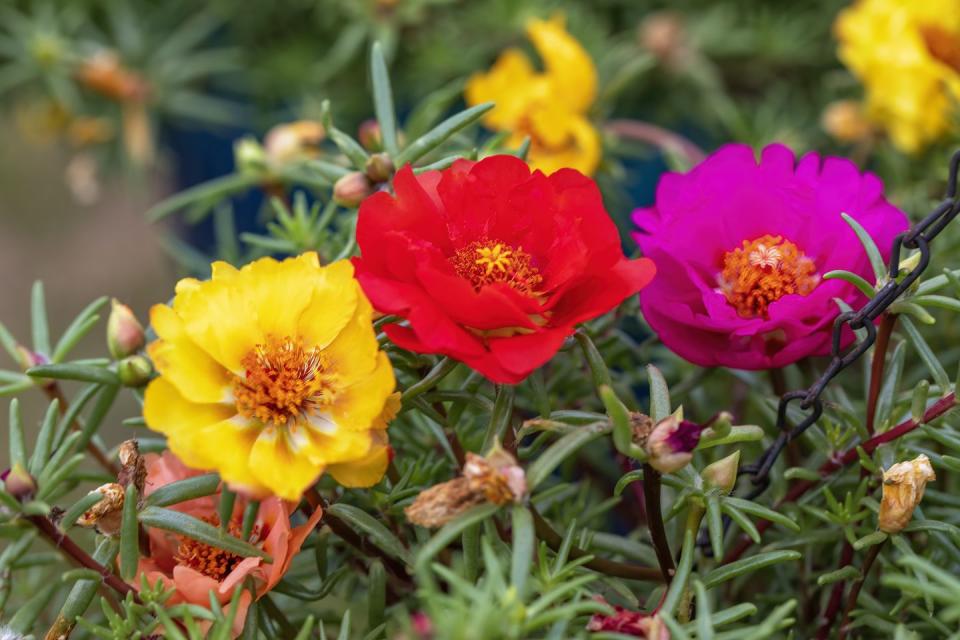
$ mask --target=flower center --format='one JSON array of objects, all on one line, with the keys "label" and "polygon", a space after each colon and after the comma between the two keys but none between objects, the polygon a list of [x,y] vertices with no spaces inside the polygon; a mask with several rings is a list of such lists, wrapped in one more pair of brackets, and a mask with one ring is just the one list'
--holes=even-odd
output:
[{"label": "flower center", "polygon": [[793,294],[808,295],[820,281],[814,262],[804,254],[796,245],[780,236],[765,235],[751,241],[743,241],[742,246],[724,254],[722,269],[718,277],[719,289],[742,318],[767,317],[768,306],[785,295]]},{"label": "flower center", "polygon": [[[244,558],[239,555],[182,535],[174,558],[178,564],[191,568],[219,582],[226,578],[232,571]],[[237,522],[231,522],[228,528],[229,535],[240,538],[241,530]],[[254,528],[248,541],[255,545],[261,538],[259,525]],[[214,515],[201,518],[206,522],[215,526],[219,526],[219,518]]]},{"label": "flower center", "polygon": [[456,251],[455,255],[450,259],[458,275],[471,281],[477,292],[484,286],[502,282],[524,295],[535,295],[542,279],[538,269],[532,265],[532,257],[520,247],[514,247],[506,243],[494,240],[475,241]]},{"label": "flower center", "polygon": [[960,74],[960,38],[955,34],[937,25],[927,25],[920,27],[921,35],[931,56],[950,67]]},{"label": "flower center", "polygon": [[318,348],[305,349],[300,341],[287,337],[280,340],[269,338],[266,344],[258,345],[240,361],[245,369],[245,375],[235,377],[233,391],[238,413],[245,417],[255,419],[265,424],[284,425],[297,423],[306,416],[331,403],[335,395],[335,375],[329,371],[329,363]]}]

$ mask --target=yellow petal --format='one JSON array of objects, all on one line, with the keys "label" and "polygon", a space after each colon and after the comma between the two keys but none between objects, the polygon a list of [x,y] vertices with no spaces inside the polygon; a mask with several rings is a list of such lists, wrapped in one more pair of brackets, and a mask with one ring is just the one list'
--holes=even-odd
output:
[{"label": "yellow petal", "polygon": [[358,283],[355,279],[353,265],[347,260],[341,260],[318,270],[318,274],[312,278],[312,287],[303,293],[311,296],[308,304],[299,319],[298,336],[303,339],[304,347],[308,349],[315,347],[325,348],[333,341],[353,316],[357,308],[357,298],[361,295]]},{"label": "yellow petal", "polygon": [[250,453],[250,465],[259,483],[266,487],[275,495],[283,499],[295,501],[300,499],[304,490],[310,486],[323,472],[323,466],[312,462],[300,452],[294,451],[285,434],[285,430],[269,426],[262,431],[254,444]]},{"label": "yellow petal", "polygon": [[353,315],[336,337],[322,352],[329,362],[329,370],[335,373],[339,384],[348,386],[371,372],[377,365],[379,348],[372,322],[372,306],[362,293],[358,291],[356,308]]},{"label": "yellow petal", "polygon": [[549,97],[549,84],[536,73],[526,55],[517,49],[508,49],[501,54],[488,72],[475,74],[470,77],[465,88],[465,101],[470,106],[493,100],[497,105],[483,117],[483,123],[493,129],[511,130],[517,127],[531,104],[537,100]]},{"label": "yellow petal", "polygon": [[162,376],[151,381],[144,394],[143,414],[148,427],[156,431],[169,435],[185,430],[191,430],[227,419],[235,413],[233,407],[220,404],[203,404],[192,402],[185,398],[173,384]]},{"label": "yellow petal", "polygon": [[527,33],[544,63],[546,73],[552,84],[552,97],[576,112],[586,112],[595,101],[597,86],[597,73],[593,61],[582,45],[565,30],[562,18],[558,17],[548,21],[533,19],[527,24]]},{"label": "yellow petal", "polygon": [[189,466],[204,469],[216,469],[223,480],[232,484],[253,487],[262,486],[252,468],[250,458],[251,450],[262,428],[236,415],[220,422],[193,429],[179,431],[175,435],[168,437],[168,444],[171,450]]},{"label": "yellow petal", "polygon": [[246,265],[241,269],[239,277],[233,280],[234,286],[242,287],[245,295],[254,302],[257,320],[262,334],[279,339],[296,336],[301,315],[309,303],[315,283],[321,274],[317,254],[311,252],[279,262],[271,258],[263,258]]},{"label": "yellow petal", "polygon": [[386,472],[390,459],[388,441],[384,432],[375,432],[374,439],[370,450],[366,456],[359,460],[351,462],[331,465],[326,470],[341,485],[352,488],[363,488],[370,487],[378,483]]},{"label": "yellow petal", "polygon": [[227,371],[206,352],[201,349],[186,336],[180,319],[172,309],[163,305],[155,305],[151,310],[151,323],[160,339],[148,345],[147,350],[157,370],[166,380],[174,385],[188,399],[195,402],[221,402],[229,398],[233,379]]},{"label": "yellow petal", "polygon": [[389,359],[385,353],[380,352],[377,357],[377,367],[371,374],[359,380],[347,388],[340,390],[334,403],[329,410],[333,422],[343,429],[354,431],[369,429],[377,425],[377,420],[384,410],[388,399],[395,389],[395,378]]},{"label": "yellow petal", "polygon": [[[528,161],[532,168],[541,170],[548,175],[562,168],[572,168],[591,176],[596,170],[601,159],[601,141],[599,135],[590,122],[581,116],[569,114],[565,117],[559,117],[553,112],[545,122],[533,117],[531,121],[538,131],[547,129],[552,119],[553,132],[563,132],[566,136],[564,144],[551,148],[535,143],[530,149]],[[534,112],[539,114],[544,112]]]}]

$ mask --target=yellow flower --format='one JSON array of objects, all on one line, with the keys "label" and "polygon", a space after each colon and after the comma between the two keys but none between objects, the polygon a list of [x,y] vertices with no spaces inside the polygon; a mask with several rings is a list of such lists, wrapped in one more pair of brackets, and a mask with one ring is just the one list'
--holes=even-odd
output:
[{"label": "yellow flower", "polygon": [[557,17],[548,21],[532,19],[527,25],[527,34],[543,61],[545,70],[536,72],[527,56],[517,48],[504,51],[488,72],[474,74],[468,81],[465,92],[466,102],[472,106],[487,101],[495,101],[497,106],[485,116],[484,123],[492,129],[510,132],[507,144],[518,147],[528,135],[531,143],[528,159],[531,166],[548,174],[565,167],[574,168],[590,176],[600,162],[600,137],[585,115],[596,99],[597,75],[593,61],[583,47],[565,30],[562,18]]},{"label": "yellow flower", "polygon": [[149,427],[166,435],[170,449],[191,468],[216,469],[232,487],[256,496],[271,494],[295,501],[325,470],[345,486],[372,486],[384,475],[389,458],[385,424],[396,411],[394,374],[386,354],[380,351],[372,323],[372,307],[355,280],[351,263],[343,260],[321,268],[315,252],[280,262],[266,257],[238,269],[222,262],[213,263],[211,280],[181,279],[171,306],[157,305],[151,309],[151,324],[159,339],[147,346],[159,375],[145,391],[144,416]]},{"label": "yellow flower", "polygon": [[897,148],[912,153],[956,130],[957,118],[956,102],[960,99],[960,0],[861,0],[840,13],[835,24],[841,61],[865,84],[867,116],[887,130]]}]

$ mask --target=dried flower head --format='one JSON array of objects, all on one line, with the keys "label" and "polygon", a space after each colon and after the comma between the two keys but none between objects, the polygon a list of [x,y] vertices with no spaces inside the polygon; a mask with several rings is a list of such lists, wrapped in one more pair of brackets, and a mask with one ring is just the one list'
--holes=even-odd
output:
[{"label": "dried flower head", "polygon": [[462,476],[434,486],[420,493],[411,505],[404,510],[409,521],[420,526],[431,528],[440,527],[472,507],[488,502],[499,505],[521,501],[528,491],[524,472],[513,456],[497,445],[484,457],[467,452]]},{"label": "dried flower head", "polygon": [[108,536],[118,535],[120,530],[125,493],[124,487],[118,483],[107,483],[95,489],[92,493],[98,492],[103,496],[100,500],[81,515],[76,524],[83,527],[92,527],[102,534]]},{"label": "dried flower head", "polygon": [[879,529],[888,533],[898,533],[910,522],[915,508],[921,501],[927,482],[937,478],[927,456],[922,454],[915,459],[895,464],[885,471],[883,478],[882,498],[879,515]]},{"label": "dried flower head", "polygon": [[[651,640],[670,640],[670,634],[666,627],[656,614],[649,614],[636,611],[632,611],[616,605],[611,605],[615,612],[613,615],[594,614],[585,628],[589,631],[609,631]],[[606,604],[606,600],[600,596],[595,596],[596,601]]]}]

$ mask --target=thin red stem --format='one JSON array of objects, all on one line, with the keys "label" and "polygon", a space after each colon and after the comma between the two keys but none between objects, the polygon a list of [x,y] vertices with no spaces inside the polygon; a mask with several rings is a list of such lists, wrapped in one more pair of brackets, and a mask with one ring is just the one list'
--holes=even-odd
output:
[{"label": "thin red stem", "polygon": [[673,558],[666,535],[662,514],[661,503],[661,484],[660,473],[648,464],[643,464],[643,490],[648,519],[648,525],[651,537],[663,578],[666,584],[669,585],[676,570]]},{"label": "thin red stem", "polygon": [[856,605],[860,593],[870,571],[886,541],[886,540],[871,547],[866,556],[865,556],[860,578],[852,587],[844,609],[844,613],[838,636],[838,640],[845,640],[847,634],[849,630],[851,614]]}]

